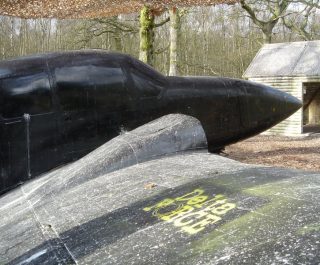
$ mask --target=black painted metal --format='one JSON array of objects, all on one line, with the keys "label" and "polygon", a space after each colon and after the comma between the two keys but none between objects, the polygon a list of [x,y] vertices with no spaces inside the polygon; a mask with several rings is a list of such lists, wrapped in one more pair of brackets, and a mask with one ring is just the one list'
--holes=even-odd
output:
[{"label": "black painted metal", "polygon": [[269,128],[287,117],[301,107],[301,102],[292,96],[269,87],[247,81],[225,78],[199,77],[165,77],[150,67],[127,55],[93,50],[46,54],[0,62],[0,159],[1,170],[0,185],[0,193],[24,181],[59,165],[79,158],[120,133],[121,130],[130,130],[169,113],[180,113],[193,116],[200,120],[206,134],[209,151],[213,152],[221,150],[224,146],[252,136]]}]

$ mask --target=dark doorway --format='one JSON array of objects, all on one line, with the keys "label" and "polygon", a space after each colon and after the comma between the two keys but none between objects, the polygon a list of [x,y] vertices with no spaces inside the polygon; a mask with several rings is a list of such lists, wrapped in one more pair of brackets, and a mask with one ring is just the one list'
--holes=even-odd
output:
[{"label": "dark doorway", "polygon": [[320,133],[320,83],[304,83],[303,86],[303,133]]}]

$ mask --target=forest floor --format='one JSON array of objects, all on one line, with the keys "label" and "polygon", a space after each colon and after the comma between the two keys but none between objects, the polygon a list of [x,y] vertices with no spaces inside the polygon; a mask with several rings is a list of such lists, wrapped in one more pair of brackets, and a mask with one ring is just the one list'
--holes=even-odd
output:
[{"label": "forest floor", "polygon": [[270,136],[264,136],[260,135],[226,147],[224,152],[224,156],[239,161],[250,164],[257,164],[282,167],[288,168],[301,169],[309,171],[320,171],[320,134],[314,134],[316,135],[298,138],[296,137]]}]

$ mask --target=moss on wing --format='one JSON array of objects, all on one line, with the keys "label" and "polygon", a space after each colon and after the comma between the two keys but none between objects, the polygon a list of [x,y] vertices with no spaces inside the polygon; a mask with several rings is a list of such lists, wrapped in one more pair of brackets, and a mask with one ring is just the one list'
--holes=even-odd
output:
[{"label": "moss on wing", "polygon": [[301,236],[306,235],[313,232],[320,232],[320,223],[316,223],[312,224],[309,224],[304,226],[297,230],[297,234],[301,235],[303,235]]},{"label": "moss on wing", "polygon": [[265,244],[272,244],[289,233],[295,234],[297,230],[301,228],[300,216],[304,214],[300,210],[305,201],[298,199],[293,196],[297,182],[281,181],[249,188],[242,191],[243,195],[255,196],[267,198],[270,201],[258,209],[250,210],[246,210],[239,216],[235,216],[235,219],[225,223],[196,241],[192,243],[193,255],[198,255],[205,252],[219,251],[227,247],[237,246],[238,249],[245,248],[253,250],[260,247]]}]

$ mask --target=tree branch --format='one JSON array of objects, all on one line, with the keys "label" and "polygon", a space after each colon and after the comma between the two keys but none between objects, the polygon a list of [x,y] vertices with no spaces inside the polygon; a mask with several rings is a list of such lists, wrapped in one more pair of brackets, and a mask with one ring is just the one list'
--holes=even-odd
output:
[{"label": "tree branch", "polygon": [[252,8],[244,1],[246,0],[240,0],[241,7],[248,13],[250,17],[253,21],[253,22],[259,26],[262,26],[263,22],[264,21],[259,20],[256,15]]},{"label": "tree branch", "polygon": [[156,29],[158,27],[164,26],[163,25],[170,21],[170,17],[167,17],[167,18],[159,23],[155,24]]}]

